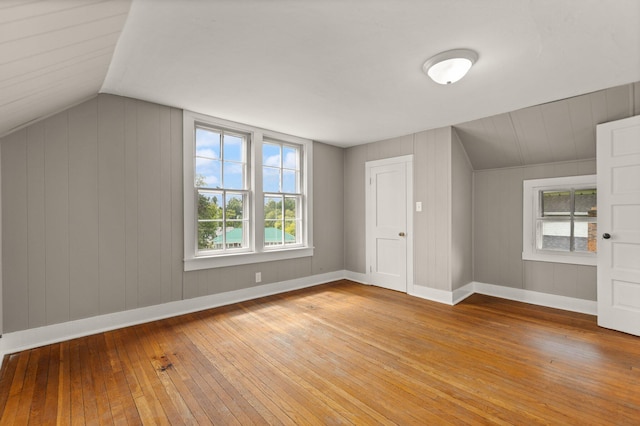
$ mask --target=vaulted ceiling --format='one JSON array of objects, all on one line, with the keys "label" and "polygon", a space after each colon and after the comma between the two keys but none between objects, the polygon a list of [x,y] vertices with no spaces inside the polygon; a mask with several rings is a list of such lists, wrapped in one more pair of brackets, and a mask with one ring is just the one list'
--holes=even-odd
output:
[{"label": "vaulted ceiling", "polygon": [[[454,124],[475,168],[480,169],[595,157],[595,123],[639,113],[640,49],[640,4],[637,0],[369,0],[328,1],[292,0],[1,0],[0,5],[0,136],[103,92],[142,99],[267,128],[341,146],[349,146]],[[476,49],[480,58],[466,78],[451,86],[438,86],[420,71],[423,62],[437,52],[460,47]]]},{"label": "vaulted ceiling", "polygon": [[640,82],[636,82],[544,104],[483,118],[460,124],[454,126],[475,170],[509,167],[596,158],[596,125],[640,114]]},{"label": "vaulted ceiling", "polygon": [[1,0],[0,5],[0,136],[9,133],[14,129],[72,106],[96,95],[103,84],[130,7],[131,0],[52,0],[40,1],[18,0]]}]

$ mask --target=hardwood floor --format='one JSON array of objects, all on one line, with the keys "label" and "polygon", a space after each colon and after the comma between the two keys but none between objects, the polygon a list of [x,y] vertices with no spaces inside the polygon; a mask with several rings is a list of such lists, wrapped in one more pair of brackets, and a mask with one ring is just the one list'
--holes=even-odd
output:
[{"label": "hardwood floor", "polygon": [[599,328],[594,317],[477,295],[453,307],[430,302],[388,290],[344,281],[82,338],[10,355],[5,360],[0,378],[0,425],[50,424],[378,424],[640,424],[640,338]]}]

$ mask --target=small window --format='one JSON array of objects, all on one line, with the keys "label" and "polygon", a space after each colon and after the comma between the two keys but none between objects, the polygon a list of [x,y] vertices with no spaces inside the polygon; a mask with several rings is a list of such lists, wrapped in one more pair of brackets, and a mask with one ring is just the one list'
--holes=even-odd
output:
[{"label": "small window", "polygon": [[597,241],[597,195],[595,175],[532,180],[524,181],[523,208],[523,259],[553,262],[596,265]]}]

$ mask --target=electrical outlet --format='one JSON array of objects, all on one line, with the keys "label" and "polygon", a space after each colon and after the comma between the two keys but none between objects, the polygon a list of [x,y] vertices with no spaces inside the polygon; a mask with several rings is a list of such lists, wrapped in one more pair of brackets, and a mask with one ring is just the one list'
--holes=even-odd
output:
[{"label": "electrical outlet", "polygon": [[255,278],[255,282],[258,283],[260,283],[262,280],[261,276],[261,272],[256,272]]}]

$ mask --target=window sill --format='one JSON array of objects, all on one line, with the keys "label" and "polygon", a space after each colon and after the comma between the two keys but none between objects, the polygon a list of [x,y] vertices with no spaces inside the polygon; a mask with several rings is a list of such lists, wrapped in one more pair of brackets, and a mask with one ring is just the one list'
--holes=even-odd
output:
[{"label": "window sill", "polygon": [[260,252],[240,253],[224,255],[208,256],[203,256],[184,259],[184,271],[190,271],[232,266],[251,264],[265,262],[292,259],[313,256],[314,251],[314,247],[299,247],[289,249]]},{"label": "window sill", "polygon": [[597,265],[597,254],[586,254],[564,253],[529,252],[522,252],[522,260],[538,261],[543,262],[560,263],[582,265],[593,266]]}]

